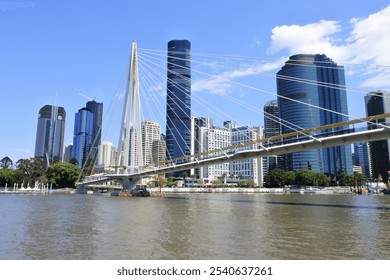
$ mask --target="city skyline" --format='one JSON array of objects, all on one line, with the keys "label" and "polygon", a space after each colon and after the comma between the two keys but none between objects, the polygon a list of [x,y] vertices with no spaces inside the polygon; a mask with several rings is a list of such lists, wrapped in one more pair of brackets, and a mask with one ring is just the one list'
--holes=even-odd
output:
[{"label": "city skyline", "polygon": [[[203,11],[201,3],[192,4],[187,20],[181,15],[174,19],[156,16],[156,10],[167,11],[163,4],[155,3],[153,10],[148,9],[151,15],[143,19],[144,25],[137,30],[129,28],[131,21],[119,20],[99,22],[100,16],[105,15],[107,19],[122,18],[116,15],[129,6],[123,1],[118,6],[93,3],[95,12],[88,13],[91,4],[74,2],[53,4],[47,1],[38,1],[28,7],[18,7],[1,9],[2,53],[1,58],[0,73],[3,78],[0,87],[5,106],[4,111],[6,121],[1,122],[1,131],[6,131],[8,136],[0,139],[0,157],[9,156],[14,162],[21,158],[33,157],[36,127],[36,113],[45,103],[64,107],[68,114],[65,136],[65,145],[72,143],[73,116],[87,99],[109,104],[115,93],[121,70],[125,69],[130,50],[130,42],[135,38],[142,47],[165,50],[167,41],[186,38],[193,43],[192,51],[242,56],[252,56],[266,58],[275,65],[269,70],[275,73],[288,55],[299,53],[324,53],[342,65],[346,65],[347,94],[355,96],[349,99],[350,115],[364,117],[364,94],[379,89],[388,91],[390,79],[384,79],[388,73],[385,67],[381,75],[361,76],[358,69],[351,68],[347,63],[362,64],[390,65],[390,61],[384,50],[390,32],[385,28],[389,12],[388,2],[384,1],[354,4],[337,2],[338,10],[332,9],[332,0],[319,11],[307,1],[285,3],[276,10],[276,4],[249,2],[247,6],[238,8],[238,3],[227,3],[224,10],[216,17],[217,6],[207,5],[209,10]],[[215,80],[209,79],[193,80],[193,91],[197,93],[207,90]],[[270,79],[263,86],[264,90],[276,91],[276,82]],[[377,49],[366,46],[360,38],[377,43]],[[243,119],[242,122],[262,125],[262,120]],[[242,11],[242,20],[231,20],[238,10]],[[293,14],[301,5],[306,7],[306,13]],[[235,69],[242,75],[247,68],[242,64]],[[355,95],[354,88],[367,88],[366,92]],[[266,96],[263,103],[255,104],[260,108],[273,97]],[[145,10],[149,3],[144,3],[137,8]],[[303,36],[309,37],[313,41],[301,40]],[[226,90],[219,80],[219,90]],[[74,22],[66,19],[72,13]],[[158,19],[162,24],[155,28]],[[178,12],[186,8],[178,6]],[[271,19],[267,14],[276,15]],[[224,74],[235,75],[231,71]],[[343,10],[344,5],[351,7]]]}]

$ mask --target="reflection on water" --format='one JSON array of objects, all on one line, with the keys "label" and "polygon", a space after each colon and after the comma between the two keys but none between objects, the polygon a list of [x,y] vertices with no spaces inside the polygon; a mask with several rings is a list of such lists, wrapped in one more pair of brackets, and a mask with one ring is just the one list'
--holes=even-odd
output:
[{"label": "reflection on water", "polygon": [[390,259],[390,243],[388,235],[390,231],[390,196],[379,195],[367,196],[339,195],[208,194],[180,194],[149,198],[128,198],[86,195],[0,195],[0,218],[0,259]]}]

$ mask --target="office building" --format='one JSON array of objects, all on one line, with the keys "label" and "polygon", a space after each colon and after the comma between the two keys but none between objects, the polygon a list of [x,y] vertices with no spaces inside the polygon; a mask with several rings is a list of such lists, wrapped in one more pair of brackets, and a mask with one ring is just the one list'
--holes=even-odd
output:
[{"label": "office building", "polygon": [[92,144],[90,154],[90,156],[94,163],[96,163],[97,158],[98,148],[101,143],[102,124],[103,108],[103,103],[99,103],[94,100],[93,101],[89,101],[86,103],[86,107],[93,115],[93,125],[92,140]]},{"label": "office building", "polygon": [[[73,139],[72,158],[75,158],[77,160],[77,164],[81,169],[87,161],[87,158],[90,158],[90,151],[92,146],[93,140],[93,129],[94,119],[93,121],[94,115],[90,110],[86,108],[81,108],[75,115],[74,135]],[[92,160],[90,164],[95,164]]]},{"label": "office building", "polygon": [[62,161],[63,145],[64,139],[65,123],[66,117],[66,113],[63,107],[48,105],[46,105],[39,110],[38,119],[36,138],[35,151],[34,157],[41,160],[43,163],[43,168],[46,169],[53,163],[58,161]]},{"label": "office building", "polygon": [[191,49],[191,45],[189,41],[185,40],[173,40],[168,43],[167,83],[167,102],[166,125],[166,135],[167,157],[169,159],[179,158],[191,154],[191,65],[190,63],[191,57],[190,53]]},{"label": "office building", "polygon": [[372,172],[370,156],[369,145],[368,143],[355,143],[354,145],[353,162],[353,166],[360,166],[361,168],[361,173],[367,178],[371,178],[372,176]]},{"label": "office building", "polygon": [[[370,151],[372,167],[372,174],[373,178],[377,179],[381,177],[384,182],[387,182],[389,176],[388,171],[390,171],[390,161],[389,157],[390,139],[385,140],[370,142]],[[365,96],[366,114],[367,116],[371,116],[386,113],[390,113],[390,92],[382,91],[375,91],[369,93]],[[386,118],[377,120],[376,122],[381,124],[390,125],[390,118]],[[368,125],[368,129],[374,129],[378,127],[377,125],[370,123]]]},{"label": "office building", "polygon": [[[325,55],[316,55],[301,54],[291,56],[282,68],[277,74],[278,103],[280,116],[282,120],[282,133],[286,133],[297,130],[306,129],[339,122],[346,121],[348,113],[345,87],[344,68],[338,65]],[[352,160],[351,145],[304,151],[286,155],[286,169],[291,170],[308,169],[327,174],[331,179],[332,183],[335,183],[338,175],[343,173],[352,174]],[[337,127],[333,131],[340,133],[344,131],[348,131],[349,127]],[[322,131],[326,136],[329,131]]]},{"label": "office building", "polygon": [[[277,136],[282,134],[282,127],[280,118],[279,113],[279,109],[277,100],[267,101],[264,107],[264,137],[269,138],[273,136]],[[285,169],[284,160],[285,155],[274,155],[272,156],[268,156],[263,158],[263,169],[264,175],[271,171],[275,169]],[[263,146],[272,145],[272,140],[268,143],[264,143]]]},{"label": "office building", "polygon": [[70,162],[70,161],[72,157],[72,152],[73,144],[68,144],[67,146],[66,144],[63,160],[65,162]]}]

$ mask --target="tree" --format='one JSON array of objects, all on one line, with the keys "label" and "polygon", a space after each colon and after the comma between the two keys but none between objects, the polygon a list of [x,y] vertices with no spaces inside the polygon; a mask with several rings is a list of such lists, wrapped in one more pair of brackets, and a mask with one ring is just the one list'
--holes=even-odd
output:
[{"label": "tree", "polygon": [[0,165],[2,169],[8,169],[12,167],[13,163],[13,161],[7,156],[5,157],[0,161]]},{"label": "tree", "polygon": [[285,184],[288,185],[292,185],[296,184],[296,172],[292,171],[288,171],[284,173],[285,180]]},{"label": "tree", "polygon": [[77,159],[73,157],[73,158],[70,159],[69,162],[70,163],[74,165],[78,165],[78,160]]},{"label": "tree", "polygon": [[0,186],[1,186],[5,187],[6,183],[8,187],[12,186],[13,184],[16,180],[16,171],[11,169],[0,169]]},{"label": "tree", "polygon": [[354,184],[354,179],[353,175],[347,174],[342,174],[338,176],[339,185],[342,186],[353,186]]},{"label": "tree", "polygon": [[358,186],[362,186],[367,180],[367,178],[361,173],[355,171],[353,175],[354,179],[354,181]]},{"label": "tree", "polygon": [[284,171],[280,169],[274,169],[267,174],[264,179],[264,186],[270,188],[279,188],[284,187],[285,183],[285,171]]},{"label": "tree", "polygon": [[328,176],[324,174],[320,173],[316,173],[316,185],[321,186],[327,187],[331,184],[330,183]]},{"label": "tree", "polygon": [[56,187],[74,187],[76,182],[77,181],[80,174],[80,168],[72,164],[64,162],[58,162],[51,165],[46,172],[49,183],[53,184]]},{"label": "tree", "polygon": [[20,184],[22,181],[24,185],[28,184],[33,185],[35,181],[43,175],[44,175],[43,168],[43,164],[41,160],[33,158],[29,158],[31,159],[21,159],[16,162],[17,168],[16,170],[17,182],[19,177],[19,179]]},{"label": "tree", "polygon": [[317,174],[316,176],[316,172],[310,170],[304,169],[300,169],[302,170],[298,170],[296,174],[296,183],[299,185],[303,186],[307,185],[312,186],[317,184],[316,180]]}]

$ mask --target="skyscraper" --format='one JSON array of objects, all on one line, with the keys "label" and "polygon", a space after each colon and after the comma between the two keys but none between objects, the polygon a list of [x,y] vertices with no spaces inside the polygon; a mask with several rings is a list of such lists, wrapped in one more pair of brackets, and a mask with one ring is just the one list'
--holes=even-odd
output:
[{"label": "skyscraper", "polygon": [[54,162],[62,160],[63,146],[65,125],[66,113],[63,107],[54,106],[50,105],[46,105],[39,110],[37,130],[36,138],[35,151],[35,158],[42,160],[44,169],[45,169]]},{"label": "skyscraper", "polygon": [[362,173],[366,178],[370,178],[372,177],[370,155],[369,148],[369,144],[367,143],[355,143],[354,146],[354,152],[353,159],[355,160],[354,165],[360,166],[361,168]]},{"label": "skyscraper", "polygon": [[[291,56],[282,68],[277,74],[278,103],[280,114],[282,121],[282,132],[287,133],[296,130],[306,129],[323,125],[346,121],[348,113],[345,87],[344,68],[338,65],[325,55],[316,55],[301,54]],[[337,175],[343,173],[352,174],[352,164],[351,145],[292,153],[286,156],[286,165],[289,170],[309,169],[324,173],[330,176],[333,181],[335,180]],[[349,128],[348,127],[340,127],[334,129],[338,132]],[[328,133],[328,131],[323,131],[323,133]]]},{"label": "skyscraper", "polygon": [[71,160],[72,156],[72,152],[73,144],[69,144],[65,146],[65,149],[63,159],[64,162],[69,162]]},{"label": "skyscraper", "polygon": [[105,170],[109,168],[113,168],[115,165],[115,160],[116,152],[115,148],[111,142],[107,141],[103,141],[99,147],[98,152],[98,159],[97,164],[101,169]]},{"label": "skyscraper", "polygon": [[161,135],[161,131],[159,123],[152,121],[148,120],[141,123],[142,137],[143,160],[143,165],[149,165],[153,163],[153,142],[156,141],[160,140]]},{"label": "skyscraper", "polygon": [[89,101],[86,103],[86,107],[93,115],[93,121],[92,144],[90,154],[91,159],[96,163],[97,162],[97,158],[98,148],[101,143],[102,122],[103,108],[103,103],[99,103],[94,100],[93,101]]},{"label": "skyscraper", "polygon": [[[374,178],[378,178],[379,174],[386,183],[389,176],[387,172],[390,171],[390,157],[389,159],[390,151],[389,153],[390,145],[390,139],[385,140],[370,142],[370,152],[372,163],[372,174]],[[365,97],[366,109],[366,115],[371,116],[390,112],[390,92],[382,91],[376,91],[368,93]],[[381,123],[386,125],[390,125],[390,118],[383,119],[377,120],[377,123]],[[374,129],[378,126],[374,124],[369,124],[367,129]]]},{"label": "skyscraper", "polygon": [[[278,135],[282,134],[282,127],[280,117],[278,104],[277,100],[273,100],[267,102],[264,107],[264,137],[267,138]],[[274,169],[284,169],[284,155],[274,155],[272,156],[268,156],[263,158],[263,168],[264,174],[266,174]]]},{"label": "skyscraper", "polygon": [[93,121],[94,115],[90,110],[86,108],[81,108],[75,115],[74,136],[73,140],[72,157],[76,159],[79,167],[82,168],[84,165],[87,159],[90,155],[89,153],[91,149],[92,145],[93,137],[93,129],[94,119]]},{"label": "skyscraper", "polygon": [[167,103],[166,126],[166,136],[167,158],[170,159],[181,157],[186,155],[190,155],[191,151],[191,65],[190,61],[191,57],[190,53],[191,45],[189,41],[185,40],[173,40],[168,43],[167,81]]}]

